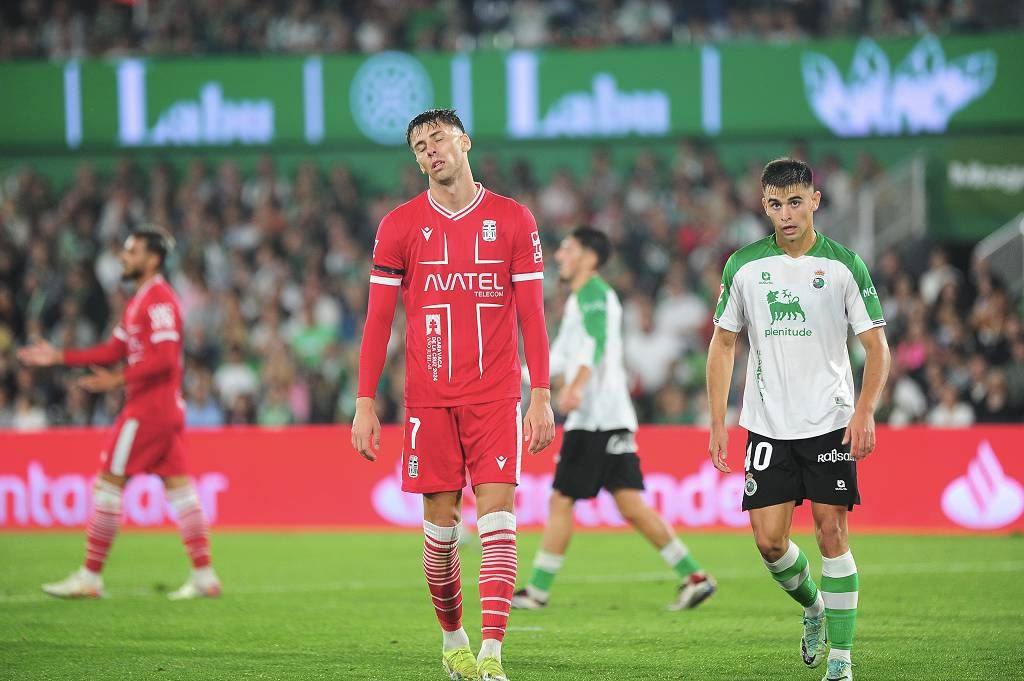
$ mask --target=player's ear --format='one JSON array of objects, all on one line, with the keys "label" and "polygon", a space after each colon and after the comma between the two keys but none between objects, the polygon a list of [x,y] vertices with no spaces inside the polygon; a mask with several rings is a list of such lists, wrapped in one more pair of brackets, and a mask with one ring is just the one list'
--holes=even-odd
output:
[{"label": "player's ear", "polygon": [[822,196],[820,190],[816,190],[812,195],[811,206],[812,212],[817,210],[820,204],[821,196]]},{"label": "player's ear", "polygon": [[461,147],[463,152],[468,152],[472,146],[472,142],[468,134],[463,133],[461,137]]}]

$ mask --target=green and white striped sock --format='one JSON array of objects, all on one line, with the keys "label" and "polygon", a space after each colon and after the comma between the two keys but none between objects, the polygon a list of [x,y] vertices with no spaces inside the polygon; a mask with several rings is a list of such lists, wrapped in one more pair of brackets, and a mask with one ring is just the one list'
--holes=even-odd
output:
[{"label": "green and white striped sock", "polygon": [[824,598],[828,636],[831,642],[833,650],[848,651],[852,649],[857,611],[859,582],[856,565],[851,552],[848,551],[842,555],[834,558],[823,557],[821,589]]},{"label": "green and white striped sock", "polygon": [[671,541],[659,550],[660,555],[669,567],[676,571],[679,576],[685,579],[694,573],[700,571],[701,568],[690,552],[687,546],[677,538],[673,538]]},{"label": "green and white striped sock", "polygon": [[553,582],[564,561],[564,555],[550,553],[540,549],[536,555],[533,566],[533,570],[526,588],[530,597],[543,602],[548,600]]},{"label": "green and white striped sock", "polygon": [[788,549],[780,559],[774,563],[763,561],[780,587],[805,608],[812,608],[818,599],[818,587],[810,576],[807,557],[794,542],[790,541]]}]

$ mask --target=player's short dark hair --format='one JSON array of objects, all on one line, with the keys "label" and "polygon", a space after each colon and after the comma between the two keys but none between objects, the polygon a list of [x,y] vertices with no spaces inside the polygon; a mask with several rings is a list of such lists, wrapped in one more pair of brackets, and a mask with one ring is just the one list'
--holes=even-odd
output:
[{"label": "player's short dark hair", "polygon": [[409,123],[407,129],[407,145],[411,144],[411,133],[418,127],[423,125],[446,126],[453,126],[459,129],[461,133],[465,133],[465,128],[461,120],[454,109],[450,108],[434,108],[423,112],[414,117]]},{"label": "player's short dark hair", "polygon": [[132,232],[130,236],[134,239],[142,241],[146,250],[150,253],[156,254],[161,262],[159,264],[162,269],[169,253],[173,251],[174,247],[174,239],[169,234],[153,229],[141,229]]},{"label": "player's short dark hair", "polygon": [[800,185],[809,187],[813,186],[812,173],[810,166],[802,160],[786,157],[771,161],[763,167],[761,179],[762,189],[771,186],[779,188]]},{"label": "player's short dark hair", "polygon": [[603,232],[594,228],[585,226],[579,226],[569,235],[574,239],[584,248],[594,253],[597,257],[597,267],[599,268],[608,261],[611,251],[611,245],[608,236]]}]

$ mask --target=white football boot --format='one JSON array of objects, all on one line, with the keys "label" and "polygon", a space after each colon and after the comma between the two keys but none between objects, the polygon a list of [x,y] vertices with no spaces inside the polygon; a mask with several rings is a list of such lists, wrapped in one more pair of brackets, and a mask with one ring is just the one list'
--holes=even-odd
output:
[{"label": "white football boot", "polygon": [[62,598],[100,598],[104,596],[102,576],[89,570],[83,566],[61,581],[42,585],[42,590],[52,596]]},{"label": "white football boot", "polygon": [[173,601],[206,598],[215,598],[220,596],[222,591],[220,582],[212,567],[194,569],[184,584],[176,590],[168,594],[168,599]]}]

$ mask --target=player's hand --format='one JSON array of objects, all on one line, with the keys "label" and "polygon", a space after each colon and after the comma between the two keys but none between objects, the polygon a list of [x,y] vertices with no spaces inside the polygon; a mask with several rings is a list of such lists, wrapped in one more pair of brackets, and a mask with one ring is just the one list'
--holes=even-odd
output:
[{"label": "player's hand", "polygon": [[381,448],[381,426],[375,411],[374,399],[370,398],[357,398],[356,411],[353,421],[351,439],[353,449],[369,461],[375,461],[377,457],[376,452]]},{"label": "player's hand", "polygon": [[57,365],[63,363],[63,352],[57,349],[49,343],[44,340],[38,340],[31,345],[20,348],[17,352],[17,359],[26,366],[45,367]]},{"label": "player's hand", "polygon": [[862,460],[874,451],[876,441],[875,423],[872,412],[856,410],[844,433],[842,444],[851,443],[851,454],[856,462]]},{"label": "player's hand", "polygon": [[582,402],[582,391],[572,385],[565,385],[559,392],[557,400],[557,406],[560,412],[567,415],[578,408]]},{"label": "player's hand", "polygon": [[78,379],[77,384],[79,387],[90,393],[105,393],[120,387],[123,383],[123,373],[112,371],[101,367],[93,366],[90,368],[92,373]]},{"label": "player's hand", "polygon": [[546,389],[533,389],[531,396],[531,402],[523,421],[523,427],[524,441],[529,443],[529,453],[536,454],[548,446],[554,438],[554,416],[550,404],[550,391]]},{"label": "player's hand", "polygon": [[709,441],[708,451],[714,466],[720,471],[726,473],[732,473],[731,469],[726,461],[728,454],[728,430],[723,426],[712,426]]}]

